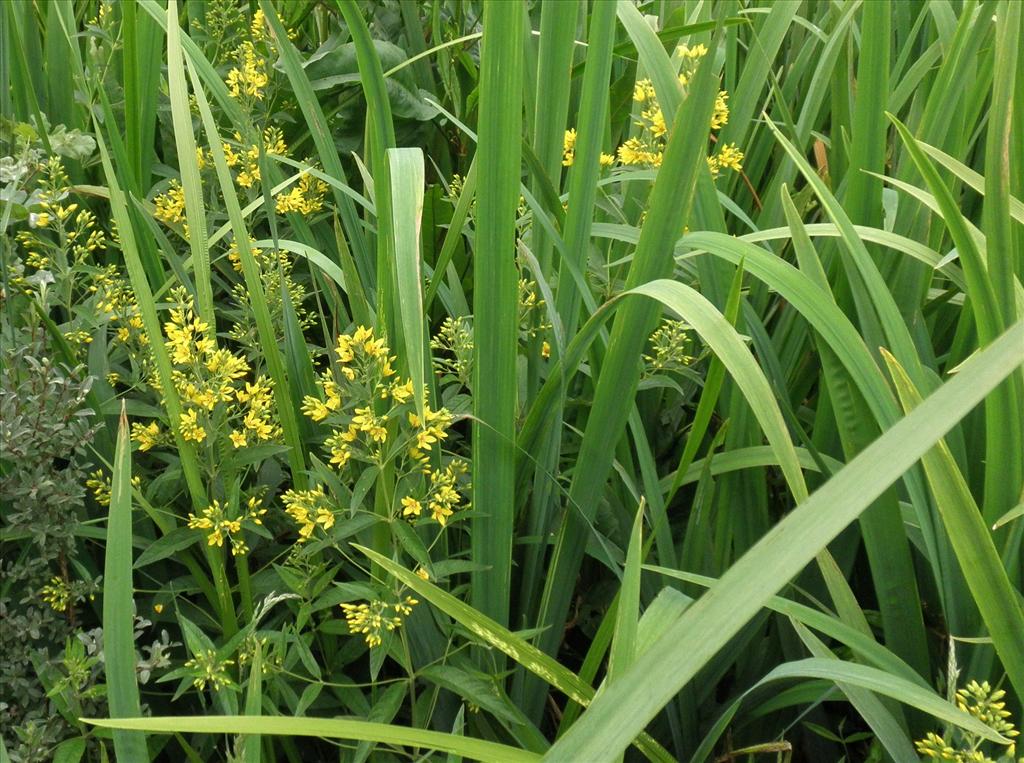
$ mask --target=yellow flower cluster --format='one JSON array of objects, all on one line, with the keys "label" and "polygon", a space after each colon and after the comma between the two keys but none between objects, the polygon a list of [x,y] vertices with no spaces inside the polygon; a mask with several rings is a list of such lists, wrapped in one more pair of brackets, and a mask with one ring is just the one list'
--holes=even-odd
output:
[{"label": "yellow flower cluster", "polygon": [[262,42],[267,40],[265,15],[262,9],[257,8],[253,15],[253,18],[250,24],[250,38],[255,42]]},{"label": "yellow flower cluster", "polygon": [[468,465],[460,459],[453,459],[441,471],[431,471],[428,493],[422,500],[409,495],[401,499],[402,515],[406,517],[419,517],[425,504],[429,508],[432,519],[444,527],[456,508],[462,503],[462,496],[456,487],[460,477],[468,472]]},{"label": "yellow flower cluster", "polygon": [[313,214],[321,210],[327,189],[327,184],[318,178],[306,172],[302,174],[298,181],[289,191],[278,194],[275,207],[277,212],[282,214],[296,212],[305,215]]},{"label": "yellow flower cluster", "polygon": [[651,353],[643,356],[652,373],[675,370],[681,370],[693,363],[694,359],[693,355],[694,345],[689,326],[684,321],[666,319],[659,328],[655,330],[650,337]]},{"label": "yellow flower cluster", "polygon": [[[563,146],[563,157],[562,162],[563,166],[573,166],[575,155],[575,145],[577,136],[575,128],[571,128],[565,132]],[[600,165],[604,167],[613,165],[615,160],[615,155],[607,154],[602,152],[600,155]]]},{"label": "yellow flower cluster", "polygon": [[151,422],[147,425],[143,425],[139,423],[133,423],[131,429],[131,439],[138,443],[140,451],[144,452],[165,443],[168,440],[156,422]]},{"label": "yellow flower cluster", "polygon": [[[250,249],[258,269],[272,325],[282,332],[285,324],[284,294],[287,294],[300,329],[304,330],[314,323],[314,315],[302,305],[307,295],[307,288],[301,281],[297,281],[291,276],[294,265],[292,258],[284,251],[264,250],[254,245],[254,241],[250,238]],[[244,310],[229,331],[229,337],[242,346],[256,348],[260,340],[251,304],[250,293],[244,281],[240,281],[231,287],[231,294],[235,302]],[[228,260],[236,272],[242,273],[242,263],[236,241],[232,240],[227,253]],[[283,335],[279,333],[278,338],[283,341]]]},{"label": "yellow flower cluster", "polygon": [[[242,146],[242,136],[237,130],[234,134],[234,138],[239,147],[238,151],[233,144],[222,140],[222,147],[228,167],[236,170],[235,180],[238,185],[245,188],[251,188],[261,180],[259,161],[260,149],[259,145]],[[275,127],[267,127],[263,133],[263,151],[267,154],[282,156],[287,156],[288,149],[281,130]],[[200,164],[204,167],[208,160],[202,158]]]},{"label": "yellow flower cluster", "polygon": [[1011,714],[1006,708],[1005,698],[1006,694],[1005,689],[993,690],[988,681],[979,682],[971,680],[965,688],[959,689],[956,693],[956,704],[963,711],[969,713],[1001,735],[1005,737],[1013,739],[1020,733],[1009,719]]},{"label": "yellow flower cluster", "polygon": [[713,178],[717,178],[722,169],[730,169],[737,172],[742,171],[742,162],[744,158],[744,154],[737,148],[735,144],[730,143],[722,146],[719,150],[717,154],[707,157],[708,165]]},{"label": "yellow flower cluster", "polygon": [[27,220],[29,227],[17,232],[14,237],[24,251],[23,260],[28,267],[38,270],[48,270],[56,283],[74,286],[74,275],[90,267],[79,267],[95,252],[106,248],[107,238],[97,223],[97,218],[89,209],[76,202],[67,203],[74,189],[59,157],[51,157],[42,167],[39,187],[32,195],[32,207],[42,211],[30,213]]},{"label": "yellow flower cluster", "polygon": [[264,91],[269,81],[267,70],[267,61],[257,52],[253,41],[246,40],[238,48],[235,53],[236,66],[229,71],[226,82],[230,95],[236,99],[244,97],[255,100],[261,100],[264,96]]},{"label": "yellow flower cluster", "polygon": [[228,518],[226,511],[227,507],[223,505],[216,499],[197,516],[191,513],[188,517],[188,528],[207,530],[207,545],[221,547],[226,539],[230,542],[233,556],[241,556],[247,553],[248,547],[242,536],[243,523],[250,522],[256,525],[262,525],[262,516],[267,513],[267,508],[260,508],[258,498],[252,497],[248,501],[244,511],[235,518]]},{"label": "yellow flower cluster", "polygon": [[[305,397],[302,406],[303,413],[314,421],[327,423],[332,430],[324,443],[331,465],[342,471],[352,468],[353,464],[371,464],[379,466],[395,461],[398,479],[418,484],[426,478],[429,484],[425,490],[406,489],[406,493],[425,492],[423,499],[407,495],[399,504],[404,517],[418,517],[426,506],[433,518],[443,526],[463,500],[455,485],[466,469],[463,461],[453,461],[443,470],[432,474],[429,455],[446,438],[453,419],[447,409],[435,410],[425,403],[422,416],[410,409],[414,391],[412,381],[398,379],[392,365],[394,360],[384,339],[376,337],[372,329],[359,326],[352,334],[340,335],[335,350],[339,372],[337,381],[328,371],[317,382],[322,395]],[[303,537],[309,537],[319,508],[326,499],[320,487],[313,491],[286,497],[287,511],[303,526]]]},{"label": "yellow flower cluster", "polygon": [[[85,486],[93,492],[94,498],[99,505],[104,506],[109,506],[111,500],[112,490],[111,478],[99,469],[89,474],[89,479],[86,480]],[[141,484],[139,476],[132,476],[131,481],[132,487],[138,489]]]},{"label": "yellow flower cluster", "polygon": [[[1003,690],[994,690],[987,681],[979,682],[973,680],[965,687],[957,690],[955,696],[957,706],[960,710],[973,716],[998,734],[1011,740],[1005,748],[1005,756],[999,760],[1013,760],[1016,752],[1016,739],[1020,733],[1009,719],[1011,715],[1004,700],[1007,693]],[[956,731],[953,738],[948,738],[929,732],[924,739],[915,742],[918,753],[926,757],[958,763],[994,763],[981,749],[984,739],[974,734],[963,731]]]},{"label": "yellow flower cluster", "polygon": [[[211,425],[215,409],[222,404],[220,421],[236,425],[228,435],[234,448],[246,447],[251,438],[262,443],[279,437],[281,430],[274,418],[271,380],[264,376],[257,377],[254,382],[243,381],[250,371],[248,361],[226,349],[218,349],[208,325],[195,314],[191,299],[181,289],[174,292],[180,306],[171,311],[170,320],[165,324],[166,346],[176,367],[172,372],[172,380],[184,407],[177,425],[183,439],[199,443],[205,441],[210,430],[217,431]],[[151,438],[140,431],[140,446]]]},{"label": "yellow flower cluster", "polygon": [[110,265],[94,276],[90,291],[97,294],[96,308],[108,319],[115,332],[115,341],[125,345],[130,345],[137,350],[148,344],[148,337],[144,331],[144,326],[139,308],[130,285],[120,273],[115,265]]},{"label": "yellow flower cluster", "polygon": [[[641,79],[634,84],[633,99],[640,107],[640,118],[635,124],[640,128],[639,133],[629,138],[617,147],[615,156],[601,154],[601,166],[612,166],[617,160],[620,165],[656,168],[661,166],[668,135],[668,127],[652,82],[648,79]],[[741,172],[744,155],[734,143],[722,147],[717,154],[708,157],[709,168],[713,176],[717,178],[723,168]],[[677,76],[681,86],[686,88],[700,60],[708,51],[704,45],[689,46],[681,45],[675,53],[681,61],[681,73]],[[712,131],[720,130],[729,120],[728,95],[727,91],[719,91],[709,125]],[[575,130],[566,131],[563,152],[563,165],[569,166],[573,163],[576,137]]]},{"label": "yellow flower cluster", "polygon": [[430,345],[433,350],[433,363],[436,370],[443,375],[451,374],[464,386],[469,387],[472,382],[474,340],[471,319],[464,316],[453,318],[448,316],[442,323],[437,333],[431,340]]},{"label": "yellow flower cluster", "polygon": [[185,202],[183,189],[178,179],[172,179],[169,183],[168,190],[154,198],[155,210],[154,217],[168,225],[177,224],[182,224],[187,234],[187,226],[185,214]]},{"label": "yellow flower cluster", "polygon": [[55,576],[51,578],[50,582],[41,589],[40,594],[42,601],[47,604],[54,610],[58,612],[66,612],[73,600],[73,593],[69,585],[60,577]]},{"label": "yellow flower cluster", "polygon": [[367,645],[372,648],[380,645],[385,634],[393,631],[402,625],[404,617],[408,616],[419,601],[407,595],[405,598],[393,604],[379,600],[375,600],[368,603],[354,604],[347,603],[341,604],[350,632],[354,634],[363,634]]},{"label": "yellow flower cluster", "polygon": [[317,485],[314,489],[302,491],[289,490],[282,495],[282,500],[285,505],[285,510],[300,526],[299,530],[300,542],[310,539],[317,526],[327,531],[335,524],[335,515],[328,498],[321,485]]}]

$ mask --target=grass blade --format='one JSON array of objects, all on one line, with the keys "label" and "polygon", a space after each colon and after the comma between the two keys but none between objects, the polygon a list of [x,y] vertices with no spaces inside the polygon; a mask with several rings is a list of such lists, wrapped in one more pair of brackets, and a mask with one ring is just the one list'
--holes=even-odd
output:
[{"label": "grass blade", "polygon": [[472,602],[477,609],[503,624],[508,623],[514,507],[514,450],[516,403],[516,366],[518,322],[518,279],[515,261],[515,214],[519,193],[524,58],[522,4],[518,2],[491,2],[484,4],[484,33],[481,58],[478,155],[477,224],[474,269],[474,376],[472,465],[474,514],[472,525],[472,559],[484,569],[472,573]]},{"label": "grass blade", "polygon": [[[113,468],[104,567],[103,627],[108,702],[111,716],[124,718],[138,716],[141,712],[136,674],[136,658],[134,636],[134,607],[132,564],[131,448],[127,417],[122,403]],[[114,748],[119,760],[148,760],[144,734],[136,732],[115,731]]]},{"label": "grass blade", "polygon": [[86,719],[89,723],[102,728],[136,729],[157,733],[245,734],[255,737],[268,734],[295,736],[309,736],[366,741],[448,752],[487,763],[524,763],[541,759],[536,754],[498,743],[440,732],[341,718],[304,718],[272,716],[225,715],[221,716],[194,716],[117,719]]},{"label": "grass blade", "polygon": [[397,297],[401,329],[400,333],[404,340],[405,355],[403,359],[413,383],[417,413],[423,418],[426,365],[425,344],[425,320],[423,304],[420,245],[420,233],[423,205],[424,171],[423,155],[420,149],[387,149],[387,162],[391,187],[392,232],[397,282]]},{"label": "grass blade", "polygon": [[180,29],[177,22],[178,13],[177,0],[170,0],[167,11],[168,82],[170,98],[170,107],[182,184],[188,228],[188,239],[192,257],[193,275],[197,293],[197,308],[204,321],[208,324],[211,335],[216,334],[216,317],[214,313],[205,206],[203,199],[203,190],[198,162],[180,41]]}]

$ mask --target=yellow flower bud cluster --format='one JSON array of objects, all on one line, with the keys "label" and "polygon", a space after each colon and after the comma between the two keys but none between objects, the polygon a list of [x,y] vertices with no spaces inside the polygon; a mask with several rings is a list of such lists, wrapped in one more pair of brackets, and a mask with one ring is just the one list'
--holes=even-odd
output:
[{"label": "yellow flower bud cluster", "polygon": [[97,295],[96,308],[102,317],[107,319],[114,330],[114,341],[125,346],[139,359],[148,358],[148,340],[137,301],[129,284],[115,265],[110,265],[94,276],[90,290]]},{"label": "yellow flower bud cluster", "polygon": [[412,607],[420,602],[408,595],[394,604],[379,600],[357,604],[345,603],[341,604],[350,633],[363,634],[367,645],[372,648],[380,645],[386,633],[394,631],[402,625],[404,618],[412,613]]},{"label": "yellow flower bud cluster", "polygon": [[[1014,760],[1016,752],[1016,740],[1020,732],[1010,720],[1011,713],[1006,707],[1006,692],[1000,689],[994,690],[988,681],[979,682],[973,680],[955,692],[955,702],[960,710],[971,715],[993,731],[1010,741],[1002,746],[1002,756],[995,754],[1000,760]],[[994,744],[969,731],[954,728],[949,730],[946,737],[931,732],[915,743],[918,753],[925,757],[957,763],[990,763],[994,760],[982,748]]]},{"label": "yellow flower bud cluster", "polygon": [[[104,506],[109,506],[111,500],[112,490],[112,486],[111,477],[105,474],[102,470],[98,469],[91,473],[86,481],[85,486],[92,491],[94,498],[99,505]],[[133,488],[137,489],[142,485],[139,476],[133,476],[130,481]]]}]

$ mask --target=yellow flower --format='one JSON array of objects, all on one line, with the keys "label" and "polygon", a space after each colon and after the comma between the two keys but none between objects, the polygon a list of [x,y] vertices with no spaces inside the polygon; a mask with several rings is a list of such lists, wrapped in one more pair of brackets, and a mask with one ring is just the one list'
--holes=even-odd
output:
[{"label": "yellow flower", "polygon": [[444,527],[447,522],[461,502],[462,498],[455,486],[460,475],[464,473],[468,468],[465,462],[455,458],[442,470],[431,472],[431,484],[428,505],[434,520]]},{"label": "yellow flower", "polygon": [[695,60],[699,59],[707,54],[708,50],[704,44],[699,44],[691,48],[685,44],[679,45],[676,52],[680,57]]},{"label": "yellow flower", "polygon": [[410,516],[420,516],[422,509],[422,505],[420,501],[410,496],[406,496],[401,499],[401,504],[403,508],[402,515],[407,517]]},{"label": "yellow flower", "polygon": [[656,97],[655,91],[651,80],[647,79],[636,81],[634,88],[633,99],[637,102],[643,102]]},{"label": "yellow flower", "polygon": [[300,542],[310,539],[317,526],[327,530],[334,526],[335,516],[321,485],[317,485],[314,489],[303,491],[289,490],[282,495],[282,500],[285,505],[285,510],[300,526],[299,530]]},{"label": "yellow flower", "polygon": [[234,98],[239,98],[244,95],[260,101],[263,97],[263,90],[267,85],[269,80],[263,60],[257,56],[255,48],[252,42],[244,41],[236,52],[236,60],[239,65],[229,71],[226,83],[230,94]]},{"label": "yellow flower", "polygon": [[244,433],[238,430],[234,430],[229,434],[229,438],[236,449],[244,447],[248,444]]},{"label": "yellow flower", "polygon": [[711,130],[717,130],[726,125],[729,118],[729,110],[727,102],[729,95],[726,91],[720,91],[715,102],[713,114],[711,120]]},{"label": "yellow flower", "polygon": [[430,576],[428,572],[425,568],[421,567],[416,567],[415,574],[420,578],[425,581],[430,581]]},{"label": "yellow flower", "polygon": [[246,429],[252,432],[261,440],[271,440],[276,434],[276,428],[271,425],[265,418],[254,411],[250,410],[246,415],[243,422]]},{"label": "yellow flower", "polygon": [[642,116],[648,123],[648,128],[654,137],[659,138],[665,136],[667,132],[667,128],[662,110],[659,106],[642,112]]},{"label": "yellow flower", "polygon": [[643,164],[648,152],[638,138],[634,137],[629,139],[619,147],[617,152],[619,160],[622,164],[628,165]]},{"label": "yellow flower", "polygon": [[362,431],[368,434],[371,439],[377,442],[385,442],[387,438],[387,432],[386,428],[387,416],[376,417],[369,407],[355,409],[355,415],[352,420],[352,424]]},{"label": "yellow flower", "polygon": [[296,212],[307,215],[320,211],[323,207],[323,201],[327,188],[327,184],[308,173],[303,173],[297,184],[286,193],[283,192],[276,197],[276,211],[281,214]]},{"label": "yellow flower", "polygon": [[574,161],[574,152],[577,135],[576,130],[573,128],[565,131],[563,143],[563,166],[571,166]]},{"label": "yellow flower", "polygon": [[303,398],[301,410],[308,417],[317,422],[324,420],[331,412],[327,405],[317,398],[308,395]]},{"label": "yellow flower", "polygon": [[161,439],[161,431],[157,423],[154,421],[144,426],[138,423],[133,423],[131,429],[131,436],[139,445],[139,451],[144,452],[151,449],[160,443]]},{"label": "yellow flower", "polygon": [[155,208],[154,216],[159,220],[168,224],[185,222],[185,205],[183,188],[178,180],[172,179],[166,192],[154,198]]},{"label": "yellow flower", "polygon": [[741,171],[744,154],[735,144],[727,144],[721,147],[716,157],[717,163],[720,168],[727,168],[736,171]]},{"label": "yellow flower", "polygon": [[612,166],[615,161],[615,156],[612,154],[607,154],[602,152],[600,155],[600,166],[605,167]]},{"label": "yellow flower", "polygon": [[413,387],[412,380],[408,379],[405,384],[400,384],[396,383],[392,385],[390,392],[391,396],[396,403],[405,403],[413,394]]},{"label": "yellow flower", "polygon": [[221,547],[226,539],[230,541],[233,555],[238,556],[244,555],[249,549],[241,536],[243,520],[253,520],[257,524],[262,524],[253,514],[253,505],[250,501],[250,510],[240,518],[230,519],[225,514],[225,507],[218,500],[214,499],[209,506],[202,511],[199,516],[189,513],[188,518],[188,528],[207,530],[207,545]]},{"label": "yellow flower", "polygon": [[392,604],[379,600],[375,600],[368,603],[354,604],[347,603],[341,604],[350,632],[354,634],[363,634],[366,642],[371,648],[380,645],[385,634],[394,630],[402,625],[403,617],[411,614],[412,608],[419,601],[407,595],[404,600]]},{"label": "yellow flower", "polygon": [[235,355],[225,349],[220,349],[211,354],[205,364],[208,371],[228,379],[236,380],[243,377],[250,371],[249,366],[245,359]]},{"label": "yellow flower", "polygon": [[183,439],[198,442],[204,441],[206,437],[206,430],[197,422],[197,410],[191,409],[180,415],[179,429]]}]

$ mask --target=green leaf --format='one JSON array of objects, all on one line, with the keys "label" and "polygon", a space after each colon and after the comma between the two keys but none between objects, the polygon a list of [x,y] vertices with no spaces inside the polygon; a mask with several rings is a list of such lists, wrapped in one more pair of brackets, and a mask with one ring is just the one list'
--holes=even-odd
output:
[{"label": "green leaf", "polygon": [[133,729],[157,733],[181,733],[306,736],[367,741],[455,753],[471,759],[493,763],[522,763],[539,760],[536,754],[493,742],[445,733],[342,718],[329,719],[269,716],[225,716],[191,716],[120,719],[82,719],[91,724],[105,728]]},{"label": "green leaf", "polygon": [[[127,418],[122,407],[118,431],[113,469],[104,568],[103,624],[107,690],[107,698],[112,718],[132,717],[140,714],[139,692],[136,677],[136,658],[134,638],[134,610],[132,566],[131,449]],[[114,735],[114,748],[119,760],[148,760],[145,738],[143,734],[118,731]]]},{"label": "green leaf", "polygon": [[424,417],[424,396],[426,364],[424,345],[426,340],[423,303],[420,247],[424,184],[424,167],[422,150],[416,148],[387,149],[387,163],[391,187],[392,233],[397,284],[398,313],[401,319],[401,334],[404,340],[404,361],[413,384],[416,409],[422,421]]},{"label": "green leaf", "polygon": [[524,57],[524,5],[519,2],[484,3],[480,83],[477,209],[477,225],[474,258],[474,357],[472,447],[473,514],[472,525],[472,560],[486,569],[471,574],[471,600],[477,609],[502,624],[508,623],[515,505],[514,464],[515,421],[517,409],[516,363],[518,339],[518,277],[513,253],[515,245],[515,212],[519,197]]}]

